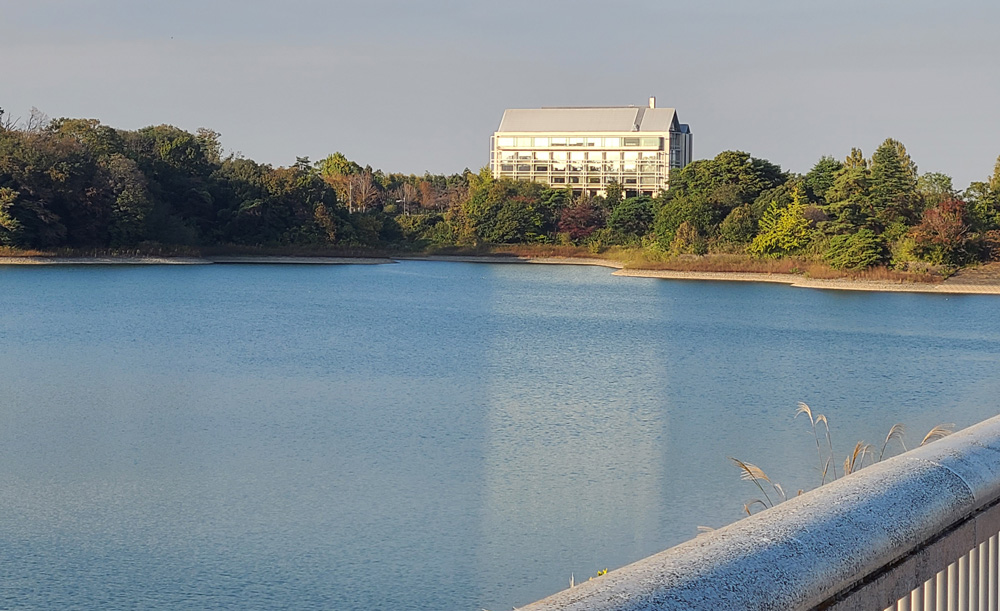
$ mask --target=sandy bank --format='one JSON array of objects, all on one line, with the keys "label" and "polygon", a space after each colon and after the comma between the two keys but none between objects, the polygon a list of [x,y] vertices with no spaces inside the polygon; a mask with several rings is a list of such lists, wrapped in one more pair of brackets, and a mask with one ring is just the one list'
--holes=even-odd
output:
[{"label": "sandy bank", "polygon": [[196,265],[219,264],[271,264],[356,265],[392,263],[392,259],[384,258],[320,257],[266,256],[177,257],[43,257],[39,256],[23,257],[9,257],[0,257],[0,265]]},{"label": "sandy bank", "polygon": [[19,257],[6,257],[0,257],[0,265],[199,265],[213,263],[205,259],[193,257],[45,257],[41,256]]},{"label": "sandy bank", "polygon": [[1000,282],[987,283],[965,277],[960,273],[940,283],[927,283],[872,281],[848,279],[813,279],[791,274],[742,273],[734,272],[692,272],[661,270],[620,269],[613,274],[622,276],[682,280],[699,280],[749,282],[766,282],[787,284],[791,287],[836,290],[957,294],[1000,294]]},{"label": "sandy bank", "polygon": [[383,264],[406,260],[425,261],[516,264],[581,265],[598,266],[615,269],[614,275],[622,276],[678,280],[782,283],[793,287],[832,290],[958,294],[1000,294],[1000,263],[993,263],[961,271],[940,283],[895,282],[848,279],[812,279],[797,275],[739,272],[697,272],[662,270],[623,269],[622,263],[601,258],[544,256],[540,257],[493,255],[440,255],[392,257],[252,256],[178,257],[8,257],[0,257],[0,265],[176,265],[245,264],[366,265]]},{"label": "sandy bank", "polygon": [[394,257],[395,260],[453,262],[510,264],[540,264],[563,265],[581,265],[598,266],[619,269],[623,267],[620,262],[597,258],[565,257],[549,256],[539,257],[492,255],[430,255],[426,256],[412,256]]},{"label": "sandy bank", "polygon": [[394,263],[392,259],[386,258],[364,257],[330,257],[308,256],[214,256],[205,258],[206,262],[221,264],[293,264],[316,265],[370,265]]}]

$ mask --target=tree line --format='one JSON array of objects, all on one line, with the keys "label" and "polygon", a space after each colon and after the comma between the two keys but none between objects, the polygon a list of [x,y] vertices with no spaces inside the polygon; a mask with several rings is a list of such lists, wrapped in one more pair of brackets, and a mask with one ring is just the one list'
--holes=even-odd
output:
[{"label": "tree line", "polygon": [[605,196],[587,196],[537,183],[493,178],[487,169],[450,175],[406,175],[365,168],[338,152],[316,162],[300,157],[290,167],[275,167],[223,152],[219,133],[204,128],[192,133],[167,125],[121,131],[92,119],[48,119],[35,112],[24,122],[11,121],[0,109],[0,245],[18,249],[137,248],[222,246],[417,249],[523,244],[576,245],[597,252],[613,246],[634,247],[662,257],[734,252],[755,257],[805,256],[846,270],[887,264],[902,270],[931,265],[956,266],[1000,258],[1000,158],[991,176],[959,193],[946,174],[920,173],[901,142],[888,138],[868,158],[856,148],[842,160],[824,156],[804,175],[784,171],[780,166],[739,151],[728,151],[673,172],[670,189],[654,197],[624,197],[620,185],[610,185]]}]

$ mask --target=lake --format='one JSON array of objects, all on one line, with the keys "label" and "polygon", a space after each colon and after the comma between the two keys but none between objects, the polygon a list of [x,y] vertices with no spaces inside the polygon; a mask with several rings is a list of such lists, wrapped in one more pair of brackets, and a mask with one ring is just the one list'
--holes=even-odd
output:
[{"label": "lake", "polygon": [[742,517],[743,503],[759,495],[727,459],[731,455],[757,464],[790,492],[819,481],[815,443],[806,418],[793,416],[799,400],[828,416],[840,461],[860,438],[880,445],[892,423],[906,423],[908,448],[939,422],[968,426],[999,412],[1000,300],[993,296],[816,291],[769,284],[671,281],[614,277],[608,269],[571,266],[407,262],[375,266],[242,265],[0,267],[0,534],[1,608],[449,610],[510,610],[563,588],[693,537],[699,525],[718,527]]}]

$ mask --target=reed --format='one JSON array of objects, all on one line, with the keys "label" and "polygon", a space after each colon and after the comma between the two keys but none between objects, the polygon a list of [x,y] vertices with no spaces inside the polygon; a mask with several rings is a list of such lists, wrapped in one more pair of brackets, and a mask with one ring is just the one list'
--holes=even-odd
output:
[{"label": "reed", "polygon": [[[905,442],[905,427],[900,422],[892,425],[880,446],[877,455],[873,446],[862,440],[856,442],[853,448],[844,458],[842,474],[837,473],[834,448],[828,420],[823,414],[816,414],[806,403],[800,402],[795,413],[795,417],[804,414],[808,418],[816,447],[820,476],[819,486],[826,484],[830,469],[834,468],[831,481],[855,472],[868,465],[882,461],[892,443],[896,442],[904,452],[907,450]],[[776,503],[787,499],[781,485],[774,481],[759,467],[751,463],[730,457],[729,459],[741,470],[741,479],[752,482],[763,495],[764,499],[754,498],[743,504],[743,511],[749,516],[758,505],[762,510],[772,507],[776,504],[767,492],[767,488],[775,492]],[[951,434],[955,426],[952,422],[934,426],[922,439],[920,447]]]}]

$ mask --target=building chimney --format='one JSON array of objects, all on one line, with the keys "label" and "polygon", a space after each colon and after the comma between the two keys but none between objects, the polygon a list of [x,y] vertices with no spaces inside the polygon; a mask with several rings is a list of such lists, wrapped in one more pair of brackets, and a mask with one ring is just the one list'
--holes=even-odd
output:
[{"label": "building chimney", "polygon": [[650,109],[654,109],[656,108],[655,101],[656,103],[656,98],[652,96],[650,97],[649,98],[649,107]]}]

